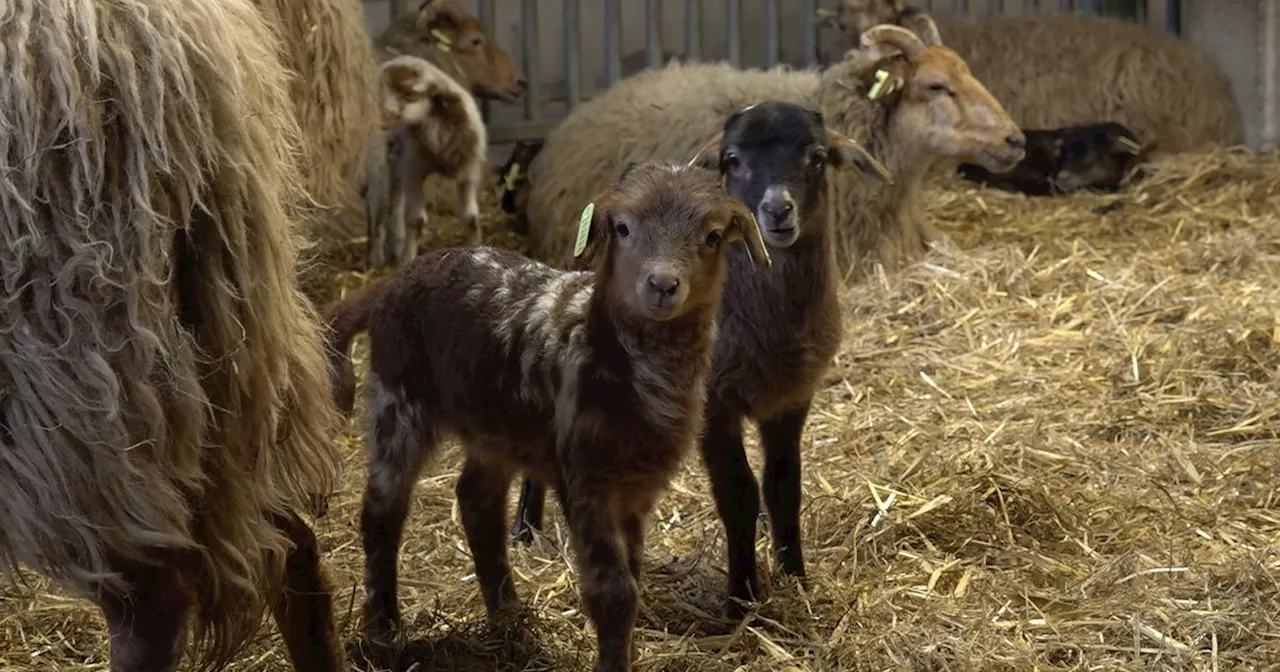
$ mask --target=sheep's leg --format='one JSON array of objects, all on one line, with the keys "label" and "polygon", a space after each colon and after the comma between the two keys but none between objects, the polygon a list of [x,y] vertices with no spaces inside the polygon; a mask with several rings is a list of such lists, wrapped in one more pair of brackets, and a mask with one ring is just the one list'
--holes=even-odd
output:
[{"label": "sheep's leg", "polygon": [[405,237],[402,243],[402,249],[400,255],[400,266],[407,264],[416,257],[421,236],[427,225],[428,217],[424,201],[424,192],[423,187],[426,175],[416,175],[409,182],[406,195],[406,199],[408,210],[406,214],[407,219]]},{"label": "sheep's leg", "polygon": [[800,442],[810,406],[807,402],[802,406],[759,424],[761,443],[765,455],[763,475],[763,494],[772,532],[773,551],[781,572],[801,578],[805,576],[799,519],[802,493]]},{"label": "sheep's leg", "polygon": [[392,262],[397,268],[403,266],[406,261],[406,227],[407,209],[409,205],[407,191],[404,184],[406,177],[402,174],[394,177],[394,184],[391,195],[391,213],[389,219],[389,228]]},{"label": "sheep's leg", "polygon": [[396,592],[398,552],[409,507],[412,490],[424,462],[437,445],[437,438],[432,430],[424,432],[409,424],[409,418],[424,415],[421,410],[393,402],[377,408],[389,395],[375,379],[370,382],[372,405],[376,408],[372,434],[367,444],[369,477],[364,496],[361,523],[362,542],[366,558],[364,615],[366,636],[371,640],[384,642],[392,640],[401,623]]},{"label": "sheep's leg", "polygon": [[531,544],[533,537],[533,530],[541,530],[543,525],[546,494],[544,485],[535,479],[524,478],[516,510],[516,517],[512,531],[514,539],[517,543]]},{"label": "sheep's leg", "polygon": [[378,269],[386,262],[386,235],[390,213],[388,211],[390,197],[389,168],[384,154],[382,162],[369,160],[364,191],[367,237],[367,262],[368,270]]},{"label": "sheep's leg", "polygon": [[478,167],[464,173],[457,181],[456,194],[462,227],[471,229],[471,243],[478,246],[483,244],[483,232],[480,224],[478,200],[477,201],[479,184],[483,178],[482,173]]},{"label": "sheep's leg", "polygon": [[185,645],[188,617],[192,604],[192,598],[183,587],[177,569],[171,566],[131,565],[123,574],[131,587],[126,595],[105,594],[99,601],[110,632],[110,672],[170,672],[176,669]]},{"label": "sheep's leg", "polygon": [[726,606],[726,614],[732,619],[741,619],[747,611],[737,600],[749,602],[762,597],[759,583],[754,545],[760,506],[759,486],[747,459],[742,437],[742,417],[709,407],[706,417],[706,431],[700,445],[704,465],[708,472],[718,514],[725,528],[729,569],[729,599]]},{"label": "sheep's leg", "polygon": [[631,672],[632,634],[638,608],[639,592],[638,585],[628,566],[627,553],[617,521],[611,519],[608,498],[596,493],[573,492],[575,486],[585,486],[585,479],[574,479],[567,495],[569,514],[568,519],[581,578],[580,592],[584,610],[595,626],[598,644],[597,672]]},{"label": "sheep's leg", "polygon": [[469,458],[465,462],[455,490],[459,505],[461,520],[473,558],[477,578],[480,584],[488,616],[491,621],[497,620],[501,612],[518,601],[507,552],[507,542],[505,538],[507,495],[514,473],[502,466]]},{"label": "sheep's leg", "polygon": [[277,517],[276,524],[295,545],[287,556],[283,587],[273,610],[274,617],[284,639],[293,668],[298,671],[341,672],[347,669],[346,655],[337,633],[333,611],[332,592],[321,567],[318,541],[311,527],[296,515]]}]

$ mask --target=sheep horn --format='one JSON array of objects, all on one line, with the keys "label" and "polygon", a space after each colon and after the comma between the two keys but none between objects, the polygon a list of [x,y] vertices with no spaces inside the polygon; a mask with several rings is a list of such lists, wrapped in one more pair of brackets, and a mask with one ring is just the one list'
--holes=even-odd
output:
[{"label": "sheep horn", "polygon": [[897,48],[909,59],[913,59],[927,48],[923,41],[916,35],[907,29],[898,26],[886,24],[882,24],[870,28],[862,34],[860,40],[863,46],[869,48],[881,44]]}]

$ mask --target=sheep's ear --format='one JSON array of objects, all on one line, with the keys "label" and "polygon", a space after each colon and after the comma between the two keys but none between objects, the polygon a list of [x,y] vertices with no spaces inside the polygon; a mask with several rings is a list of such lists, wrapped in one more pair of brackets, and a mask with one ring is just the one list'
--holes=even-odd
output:
[{"label": "sheep's ear", "polygon": [[757,270],[768,270],[772,264],[772,260],[763,240],[758,223],[752,212],[738,199],[730,197],[730,209],[729,226],[726,232],[726,240],[730,242],[741,241],[746,245],[753,267]]},{"label": "sheep's ear", "polygon": [[882,24],[873,27],[864,32],[860,38],[861,45],[869,51],[874,47],[892,47],[904,54],[909,59],[913,59],[921,53],[926,50],[927,46],[920,36],[903,27],[889,24]]},{"label": "sheep's ear", "polygon": [[686,167],[698,167],[718,171],[720,166],[720,154],[723,137],[723,131],[721,131],[703,145],[689,162]]},{"label": "sheep's ear", "polygon": [[571,265],[573,270],[586,270],[597,256],[600,248],[605,245],[611,234],[611,218],[608,211],[609,203],[609,191],[604,191],[588,202],[580,214]]},{"label": "sheep's ear", "polygon": [[880,181],[889,184],[894,182],[892,173],[866,149],[851,139],[835,130],[827,128],[827,138],[829,147],[828,162],[835,168],[843,170],[855,167],[867,175],[874,177]]},{"label": "sheep's ear", "polygon": [[934,21],[929,15],[922,12],[918,12],[902,17],[901,25],[917,35],[925,47],[931,47],[944,44],[938,27]]}]

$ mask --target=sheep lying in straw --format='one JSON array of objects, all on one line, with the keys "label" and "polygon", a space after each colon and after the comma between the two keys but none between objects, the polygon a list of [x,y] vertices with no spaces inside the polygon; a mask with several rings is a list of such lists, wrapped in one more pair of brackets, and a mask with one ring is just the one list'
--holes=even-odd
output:
[{"label": "sheep lying in straw", "polygon": [[388,146],[385,157],[379,152],[370,152],[370,161],[386,161],[385,165],[371,166],[365,192],[369,233],[367,262],[370,269],[384,265],[390,228],[390,255],[397,268],[416,257],[418,239],[428,220],[421,189],[428,175],[438,174],[456,183],[457,204],[464,226],[472,231],[472,244],[482,243],[477,192],[487,172],[487,131],[476,102],[463,86],[422,58],[401,55],[384,63],[381,68],[382,107],[383,141]]},{"label": "sheep lying in straw", "polygon": [[717,133],[725,115],[752,103],[773,99],[820,110],[830,126],[870,150],[894,175],[891,187],[847,173],[833,176],[832,185],[838,260],[843,271],[860,274],[866,271],[864,262],[881,262],[890,270],[920,255],[933,233],[926,223],[920,188],[925,171],[940,163],[972,162],[998,172],[1011,168],[1023,157],[1023,135],[1001,107],[934,31],[921,38],[897,26],[878,26],[863,36],[864,47],[825,71],[793,71],[785,66],[766,71],[740,71],[725,63],[674,64],[635,75],[576,108],[551,133],[529,169],[527,213],[533,255],[554,262],[563,262],[572,242],[575,209],[628,162],[653,159],[686,160]]},{"label": "sheep lying in straw", "polygon": [[523,95],[527,84],[519,75],[508,53],[489,39],[479,19],[465,10],[456,0],[424,0],[417,9],[402,12],[377,39],[376,46],[379,61],[383,62],[399,55],[417,56],[448,73],[479,98],[513,102]]},{"label": "sheep lying in straw", "polygon": [[355,0],[254,0],[256,4],[281,39],[285,66],[291,73],[290,94],[303,136],[305,186],[319,207],[311,212],[309,228],[325,238],[347,240],[359,234],[364,219],[360,187],[364,180],[365,153],[378,134],[376,60],[361,5]]},{"label": "sheep lying in straw", "polygon": [[302,136],[288,109],[288,83],[272,33],[248,0],[101,0],[93,1],[9,0],[0,11],[0,117],[6,121],[0,148],[7,169],[0,174],[0,260],[5,290],[0,328],[0,560],[13,572],[23,563],[97,603],[110,626],[112,670],[168,671],[177,666],[192,619],[197,658],[204,667],[224,667],[260,628],[266,610],[272,609],[297,669],[345,670],[312,530],[294,512],[310,490],[328,491],[339,461],[331,440],[337,420],[328,391],[320,322],[296,287],[295,214],[302,178],[293,158]]},{"label": "sheep lying in straw", "polygon": [[[974,74],[1009,111],[1015,121],[1026,128],[1055,128],[1108,121],[1120,122],[1146,141],[1156,144],[1165,152],[1179,152],[1214,144],[1235,145],[1244,141],[1242,115],[1229,78],[1212,58],[1188,42],[1152,28],[1120,20],[1074,14],[1041,14],[994,17],[980,21],[956,17],[938,19],[945,42],[968,62]],[[843,0],[836,20],[853,40],[874,25],[892,23],[919,32],[934,23],[926,13],[899,0]]]}]

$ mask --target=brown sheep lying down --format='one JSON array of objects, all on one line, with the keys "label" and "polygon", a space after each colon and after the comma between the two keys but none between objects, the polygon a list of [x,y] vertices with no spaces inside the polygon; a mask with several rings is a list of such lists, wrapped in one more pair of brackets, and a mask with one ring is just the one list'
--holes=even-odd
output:
[{"label": "brown sheep lying down", "polygon": [[855,41],[871,26],[890,23],[918,32],[931,30],[935,20],[946,43],[965,59],[974,73],[1023,128],[1050,129],[1110,121],[1123,124],[1136,135],[1168,152],[1179,152],[1216,145],[1237,145],[1244,141],[1243,118],[1229,77],[1214,59],[1194,45],[1162,30],[1116,19],[1070,13],[1032,14],[974,19],[945,16],[934,17],[900,0],[843,0],[836,19],[848,36]]},{"label": "brown sheep lying down", "polygon": [[553,263],[564,263],[571,245],[576,208],[629,162],[652,160],[685,161],[716,134],[725,115],[765,100],[790,102],[822,112],[828,125],[866,148],[893,174],[894,183],[887,186],[846,173],[832,177],[837,257],[841,275],[861,276],[877,261],[892,270],[919,257],[934,234],[927,223],[920,189],[924,174],[935,167],[969,161],[997,172],[1011,168],[1023,157],[1024,135],[960,59],[931,32],[923,38],[897,26],[879,26],[862,37],[866,45],[825,70],[736,70],[726,63],[674,64],[635,75],[577,107],[549,135],[528,172],[527,216],[532,256]]}]

